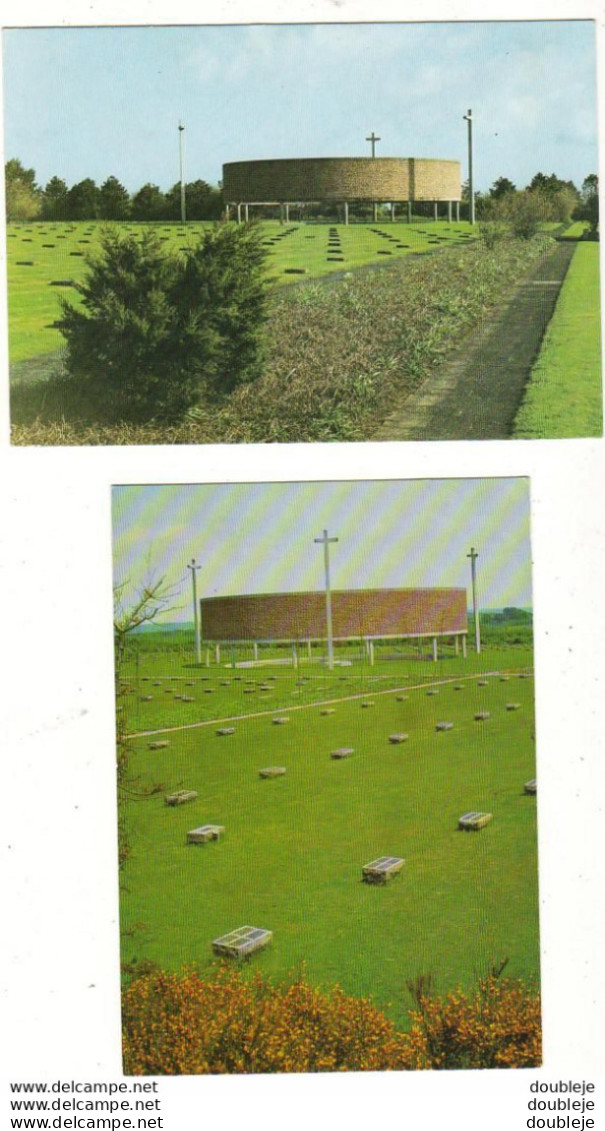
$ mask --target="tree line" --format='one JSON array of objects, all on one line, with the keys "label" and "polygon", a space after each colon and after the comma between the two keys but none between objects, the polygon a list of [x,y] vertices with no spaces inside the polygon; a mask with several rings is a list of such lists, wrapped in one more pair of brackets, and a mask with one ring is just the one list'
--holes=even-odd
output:
[{"label": "tree line", "polygon": [[502,176],[495,180],[488,193],[474,193],[477,217],[481,221],[502,221],[520,229],[518,235],[531,235],[540,222],[549,221],[567,224],[574,219],[587,222],[591,230],[596,231],[599,219],[598,176],[593,173],[586,176],[579,191],[572,181],[562,180],[553,173],[548,175],[539,171],[525,188],[519,189],[509,178]]},{"label": "tree line", "polygon": [[[89,177],[69,187],[63,179],[53,176],[43,188],[37,185],[35,169],[26,169],[18,158],[11,158],[5,165],[6,209],[8,222],[24,220],[98,220],[176,221],[181,219],[181,186],[179,181],[165,193],[153,183],[146,183],[131,195],[115,176],[110,176],[99,186]],[[488,219],[513,210],[535,214],[537,219],[567,223],[573,219],[586,220],[594,231],[598,225],[598,175],[589,173],[579,190],[572,181],[538,172],[526,187],[519,189],[508,177],[500,176],[486,193],[474,192],[477,217]],[[215,220],[220,218],[224,209],[221,188],[198,179],[185,185],[186,213],[188,220]],[[462,200],[468,202],[468,181],[463,188]]]},{"label": "tree line", "polygon": [[[131,195],[115,176],[109,176],[99,187],[92,178],[87,178],[69,187],[61,177],[53,176],[43,188],[37,184],[35,170],[25,168],[17,157],[5,163],[6,214],[8,222],[39,219],[56,221],[105,220],[173,221],[181,219],[181,186],[179,181],[165,193],[155,184],[147,183]],[[186,184],[185,189],[187,220],[216,220],[224,212],[220,187],[210,185],[201,179]]]}]

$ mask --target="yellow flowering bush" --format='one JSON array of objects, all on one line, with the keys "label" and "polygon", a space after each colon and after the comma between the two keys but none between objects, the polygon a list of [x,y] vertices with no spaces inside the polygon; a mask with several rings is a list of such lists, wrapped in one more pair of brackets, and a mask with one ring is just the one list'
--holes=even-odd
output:
[{"label": "yellow flowering bush", "polygon": [[458,1068],[535,1067],[541,1063],[541,1011],[539,993],[530,991],[522,980],[500,979],[498,972],[492,971],[487,978],[481,979],[475,993],[468,995],[459,990],[448,993],[444,999],[435,997],[429,990],[415,994],[417,1007],[411,1014],[412,1026],[409,1036],[410,1047],[414,1050],[414,1067],[439,1069]]},{"label": "yellow flowering bush", "polygon": [[303,977],[285,985],[273,985],[257,972],[251,979],[225,964],[208,977],[190,969],[181,974],[153,971],[135,978],[123,994],[123,1036],[124,1072],[129,1075],[179,1075],[240,1073],[369,1071],[462,1067],[515,1067],[540,1063],[540,1016],[538,996],[529,994],[521,983],[498,983],[493,978],[481,983],[476,995],[450,994],[445,998],[419,997],[409,1033],[399,1032],[391,1021],[368,1000],[347,996],[338,986],[327,992],[312,988]]}]

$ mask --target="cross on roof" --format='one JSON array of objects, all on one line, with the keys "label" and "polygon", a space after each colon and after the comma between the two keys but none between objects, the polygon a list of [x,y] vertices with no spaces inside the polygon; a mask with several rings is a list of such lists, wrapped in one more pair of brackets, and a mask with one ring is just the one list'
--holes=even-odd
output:
[{"label": "cross on roof", "polygon": [[371,155],[373,159],[375,156],[375,143],[381,140],[381,138],[375,135],[374,131],[372,131],[371,135],[364,140],[371,142]]}]

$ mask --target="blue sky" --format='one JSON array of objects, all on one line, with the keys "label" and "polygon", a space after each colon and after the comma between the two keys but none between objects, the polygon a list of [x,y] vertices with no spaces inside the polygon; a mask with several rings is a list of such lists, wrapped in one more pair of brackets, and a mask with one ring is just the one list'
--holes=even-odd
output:
[{"label": "blue sky", "polygon": [[194,558],[201,566],[197,579],[199,596],[324,589],[323,549],[313,541],[325,530],[339,541],[330,547],[331,583],[334,589],[423,586],[465,587],[470,592],[470,563],[466,556],[473,545],[479,553],[477,564],[481,607],[526,606],[532,605],[528,480],[524,478],[491,478],[303,483],[117,486],[113,490],[114,572],[116,583],[125,585],[125,600],[140,585],[163,576],[174,592],[174,601],[162,619],[174,621],[191,619],[191,576],[186,564]]},{"label": "blue sky", "polygon": [[3,34],[5,154],[34,169],[42,186],[55,174],[70,185],[88,176],[100,183],[115,174],[131,192],[150,181],[165,190],[178,180],[178,121],[185,124],[185,177],[218,183],[223,162],[274,157],[351,156],[371,153],[365,138],[374,130],[381,139],[376,155],[460,159],[466,177],[466,110],[474,110],[474,186],[485,191],[502,174],[522,188],[538,170],[580,184],[586,175],[597,170],[595,25],[587,20],[522,22],[58,28],[7,29]]}]

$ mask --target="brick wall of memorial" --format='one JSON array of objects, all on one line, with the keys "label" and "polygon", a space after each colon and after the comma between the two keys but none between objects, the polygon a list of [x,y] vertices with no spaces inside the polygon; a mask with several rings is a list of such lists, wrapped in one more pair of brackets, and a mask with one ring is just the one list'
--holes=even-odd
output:
[{"label": "brick wall of memorial", "polygon": [[[411,589],[332,591],[332,613],[334,638],[373,636],[448,635],[467,631],[467,590],[447,588]],[[326,616],[325,593],[320,592],[250,595],[201,599],[202,636],[206,641],[323,639],[326,635]]]},{"label": "brick wall of memorial", "polygon": [[456,201],[461,199],[461,181],[460,162],[451,160],[408,158],[322,158],[267,160],[228,163],[223,166],[223,196],[227,203],[249,202],[348,201],[362,200],[391,201]]}]

